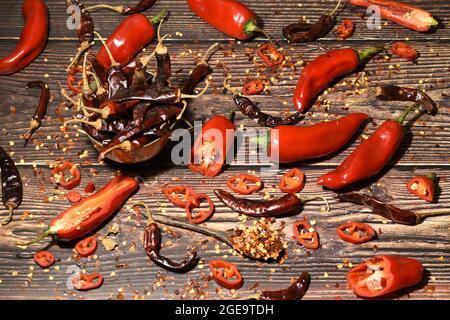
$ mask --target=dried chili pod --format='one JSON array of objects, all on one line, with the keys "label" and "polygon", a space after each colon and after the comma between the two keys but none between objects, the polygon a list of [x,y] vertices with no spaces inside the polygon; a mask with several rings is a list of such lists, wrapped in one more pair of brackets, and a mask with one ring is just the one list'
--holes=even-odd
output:
[{"label": "dried chili pod", "polygon": [[102,9],[108,9],[116,12],[123,15],[130,15],[144,11],[150,8],[155,4],[156,0],[140,0],[135,6],[121,5],[117,5],[115,6],[107,4],[98,4],[87,8],[87,10],[92,11],[94,11]]},{"label": "dried chili pod", "polygon": [[155,55],[157,63],[157,70],[155,80],[156,86],[166,86],[168,81],[172,74],[171,59],[168,49],[163,43],[164,37],[161,37],[160,32],[161,27],[164,19],[160,21],[158,29],[158,43],[155,50]]},{"label": "dried chili pod", "polygon": [[7,210],[9,210],[9,214],[6,220],[2,224],[3,226],[8,224],[12,220],[13,211],[21,204],[23,196],[23,187],[21,178],[18,170],[14,162],[3,148],[0,147],[0,166],[2,181],[2,201]]},{"label": "dried chili pod", "polygon": [[22,137],[25,141],[24,147],[26,146],[35,131],[39,129],[41,125],[42,121],[46,114],[50,98],[50,91],[48,85],[41,81],[32,81],[27,83],[27,88],[40,88],[41,92],[39,102],[34,114],[31,120],[30,127],[27,133]]}]

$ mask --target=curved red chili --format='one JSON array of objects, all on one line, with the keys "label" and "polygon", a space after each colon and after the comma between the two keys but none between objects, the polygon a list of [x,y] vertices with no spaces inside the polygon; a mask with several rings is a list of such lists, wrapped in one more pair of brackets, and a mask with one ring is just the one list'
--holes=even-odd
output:
[{"label": "curved red chili", "polygon": [[102,285],[104,280],[102,275],[100,273],[96,273],[88,274],[81,273],[72,278],[72,284],[75,289],[81,291],[86,291],[93,290],[98,288]]},{"label": "curved red chili", "polygon": [[[207,220],[213,215],[215,208],[214,204],[208,195],[201,193],[196,194],[192,195],[191,201],[192,205],[187,205],[185,208],[187,216],[188,221],[195,224],[201,224]],[[206,200],[208,204],[208,211],[202,210],[198,213],[196,213],[194,218],[193,209],[200,207],[202,200]]]},{"label": "curved red chili", "polygon": [[339,38],[344,40],[352,36],[352,35],[354,31],[354,24],[351,20],[345,19],[340,26],[336,29],[336,33]]},{"label": "curved red chili", "polygon": [[255,95],[261,93],[264,89],[264,83],[260,80],[253,80],[245,83],[242,89],[242,93],[245,95]]},{"label": "curved red chili", "polygon": [[22,14],[25,22],[23,30],[20,36],[20,39],[14,51],[6,57],[0,59],[0,75],[7,75],[15,73],[23,69],[37,58],[44,49],[48,38],[49,21],[48,16],[48,8],[43,0],[24,0],[22,7]]},{"label": "curved red chili", "polygon": [[397,42],[393,44],[392,43],[391,50],[392,54],[396,55],[402,58],[404,58],[410,61],[414,61],[419,55],[417,51],[412,47],[406,43],[404,42]]},{"label": "curved red chili", "polygon": [[279,188],[281,192],[292,193],[297,193],[303,190],[305,183],[305,176],[303,172],[297,168],[293,168],[284,174],[281,179],[279,184]]},{"label": "curved red chili", "polygon": [[437,179],[436,174],[431,174],[427,176],[417,176],[411,179],[406,186],[408,190],[413,194],[424,200],[429,202],[433,202],[434,198],[435,188],[435,183]]},{"label": "curved red chili", "polygon": [[34,256],[34,261],[42,268],[48,268],[54,264],[55,262],[55,258],[53,254],[48,251],[39,251],[41,252],[37,252]]},{"label": "curved red chili", "polygon": [[259,177],[247,174],[240,174],[235,176],[230,177],[227,181],[227,186],[233,191],[238,193],[242,195],[248,195],[260,190],[262,188],[263,184]]},{"label": "curved red chili", "polygon": [[96,252],[98,244],[96,236],[91,236],[80,241],[76,244],[75,249],[79,256],[84,257],[88,257],[92,255]]},{"label": "curved red chili", "polygon": [[367,242],[371,240],[376,236],[376,232],[370,225],[362,223],[356,222],[349,222],[339,226],[336,230],[336,232],[340,239],[344,241],[349,242],[353,244],[361,244]]},{"label": "curved red chili", "polygon": [[[52,172],[52,176],[56,183],[66,190],[71,190],[79,186],[81,182],[81,173],[77,165],[67,161],[57,165],[53,168]],[[71,176],[69,179],[64,176],[64,171],[68,170]]]},{"label": "curved red chili", "polygon": [[273,45],[269,43],[270,44],[264,44],[259,47],[257,51],[257,52],[259,56],[263,61],[266,66],[270,67],[274,67],[280,65],[285,59],[284,55],[279,52]]},{"label": "curved red chili", "polygon": [[209,267],[213,278],[217,284],[229,290],[236,290],[240,289],[243,285],[244,281],[242,276],[236,265],[222,260],[214,260],[209,262]]},{"label": "curved red chili", "polygon": [[318,232],[312,227],[306,219],[299,221],[295,222],[293,229],[294,238],[297,242],[299,244],[308,249],[314,250],[318,249],[320,245],[319,236]]}]

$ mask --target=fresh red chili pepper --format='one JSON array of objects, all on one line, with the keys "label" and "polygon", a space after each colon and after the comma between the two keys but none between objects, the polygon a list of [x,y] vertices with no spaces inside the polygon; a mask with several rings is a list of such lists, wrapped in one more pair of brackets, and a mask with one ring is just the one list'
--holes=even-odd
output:
[{"label": "fresh red chili pepper", "polygon": [[96,236],[91,236],[80,241],[76,244],[75,249],[79,256],[84,257],[88,257],[94,254],[97,249],[98,242]]},{"label": "fresh red chili pepper", "polygon": [[368,59],[382,50],[381,48],[372,48],[359,52],[349,48],[329,51],[319,56],[305,66],[298,81],[294,94],[293,102],[297,110],[304,113],[310,107],[312,100],[328,86],[332,82],[336,79],[342,76],[353,72],[363,63]]},{"label": "fresh red chili pepper", "polygon": [[0,75],[7,75],[15,73],[23,69],[37,58],[44,49],[48,38],[48,28],[49,24],[48,13],[48,8],[43,0],[24,0],[22,7],[22,13],[25,23],[19,40],[14,51],[3,59],[0,59]]},{"label": "fresh red chili pepper", "polygon": [[354,24],[351,20],[345,19],[341,25],[336,29],[336,33],[338,37],[344,40],[352,36],[352,35],[354,31]]},{"label": "fresh red chili pepper", "polygon": [[299,221],[295,222],[294,227],[294,237],[298,244],[303,246],[308,249],[314,250],[318,249],[320,244],[319,240],[319,236],[318,232],[314,229],[314,231],[312,227],[306,219]]},{"label": "fresh red chili pepper", "polygon": [[382,17],[413,30],[421,32],[426,32],[435,27],[437,27],[438,23],[429,12],[420,8],[404,3],[398,1],[384,0],[350,0],[349,3],[353,5],[364,7],[374,6],[378,6]]},{"label": "fresh red chili pepper", "polygon": [[413,194],[424,200],[429,202],[433,202],[434,198],[436,177],[434,173],[427,176],[417,176],[411,179],[407,185],[407,189]]},{"label": "fresh red chili pepper", "polygon": [[410,61],[414,61],[419,55],[417,51],[412,47],[406,43],[404,42],[397,42],[393,44],[392,43],[391,50],[392,54],[396,55],[402,58],[404,58]]},{"label": "fresh red chili pepper", "polygon": [[265,64],[270,67],[274,67],[281,64],[285,59],[284,55],[279,52],[272,44],[263,44],[258,48],[257,53],[264,63]]},{"label": "fresh red chili pepper", "polygon": [[292,193],[297,193],[303,190],[305,183],[305,177],[304,173],[300,170],[296,168],[293,168],[284,174],[279,184],[279,188],[281,192]]},{"label": "fresh red chili pepper", "polygon": [[227,181],[227,186],[233,191],[238,193],[242,195],[248,195],[260,190],[263,186],[262,182],[260,178],[256,176],[247,174],[241,174],[234,176],[230,177]]},{"label": "fresh red chili pepper", "polygon": [[80,193],[75,191],[71,191],[67,193],[66,196],[70,202],[75,203],[76,203],[82,200],[82,197]]},{"label": "fresh red chili pepper", "polygon": [[77,85],[74,85],[75,81],[76,83],[76,79],[75,75],[82,72],[82,68],[80,67],[73,67],[69,72],[67,76],[67,85],[68,87],[73,93],[78,94],[82,93],[82,82],[84,82],[80,79]]},{"label": "fresh red chili pepper", "polygon": [[53,254],[48,251],[39,251],[41,252],[37,252],[34,256],[34,261],[42,268],[48,268],[54,264],[55,262],[55,258]]},{"label": "fresh red chili pepper", "polygon": [[63,212],[57,217],[51,221],[48,229],[42,233],[34,240],[22,245],[29,245],[40,241],[49,236],[53,236],[56,240],[63,241],[70,241],[81,238],[90,233],[101,225],[106,220],[119,210],[123,204],[138,188],[138,182],[133,178],[124,175],[120,175],[112,179],[112,180],[96,193],[75,204]]},{"label": "fresh red chili pepper", "polygon": [[163,192],[165,196],[171,203],[180,208],[184,208],[188,207],[192,205],[192,199],[195,193],[191,187],[183,186],[169,186],[165,188],[163,188]]},{"label": "fresh red chili pepper", "polygon": [[90,182],[86,185],[86,186],[84,190],[85,193],[93,193],[96,189],[96,187],[94,183]]},{"label": "fresh red chili pepper", "polygon": [[348,272],[347,277],[348,286],[360,297],[369,298],[379,297],[396,292],[402,289],[416,285],[422,280],[423,266],[419,261],[411,258],[396,256],[375,256],[352,269]]},{"label": "fresh red chili pepper", "polygon": [[361,244],[369,241],[375,237],[376,233],[374,229],[369,225],[363,223],[355,222],[349,222],[339,226],[336,230],[337,235],[344,241],[349,242],[353,244]]},{"label": "fresh red chili pepper", "polygon": [[[55,166],[52,171],[52,176],[57,184],[66,190],[71,190],[79,186],[81,182],[81,173],[77,165],[67,161],[62,163]],[[64,173],[67,169],[72,177],[70,179],[66,179]]]},{"label": "fresh red chili pepper", "polygon": [[229,290],[236,290],[240,289],[243,285],[244,281],[242,276],[236,265],[222,260],[214,260],[209,262],[209,267],[213,278],[217,284]]},{"label": "fresh red chili pepper", "polygon": [[[201,193],[197,194],[193,194],[191,198],[192,202],[193,205],[187,205],[185,208],[187,216],[188,221],[195,224],[200,224],[204,222],[210,218],[214,212],[215,208],[214,204],[208,195]],[[196,214],[195,217],[192,211],[196,208],[199,208],[203,199],[204,200],[208,203],[208,209],[207,211],[203,210]]]},{"label": "fresh red chili pepper", "polygon": [[202,175],[212,177],[218,175],[221,171],[226,161],[227,155],[233,142],[235,128],[233,122],[228,118],[221,116],[215,116],[203,125],[201,133],[195,142],[192,152],[193,161],[188,166],[191,171],[201,173]]},{"label": "fresh red chili pepper", "polygon": [[191,10],[198,16],[221,32],[230,37],[240,40],[247,40],[253,37],[255,32],[259,32],[263,31],[256,24],[257,19],[255,14],[246,6],[238,1],[234,0],[217,0],[213,1],[209,0],[186,0]]},{"label": "fresh red chili pepper", "polygon": [[100,273],[96,273],[88,274],[81,273],[77,276],[73,277],[72,282],[73,287],[77,290],[82,291],[86,291],[93,290],[98,288],[102,285],[104,280],[102,275]]},{"label": "fresh red chili pepper", "polygon": [[255,95],[261,93],[264,89],[264,85],[262,81],[260,80],[253,80],[245,83],[242,89],[242,93],[245,95]]}]

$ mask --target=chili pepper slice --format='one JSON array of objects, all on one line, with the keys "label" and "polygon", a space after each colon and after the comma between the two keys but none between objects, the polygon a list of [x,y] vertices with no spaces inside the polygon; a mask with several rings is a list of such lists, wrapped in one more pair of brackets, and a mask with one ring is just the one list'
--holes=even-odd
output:
[{"label": "chili pepper slice", "polygon": [[67,75],[67,85],[68,87],[73,93],[78,94],[82,93],[82,84],[83,82],[81,78],[76,86],[75,84],[74,84],[77,80],[75,75],[82,72],[82,68],[78,66],[73,68],[72,68],[68,74]]},{"label": "chili pepper slice", "polygon": [[75,249],[79,256],[84,257],[88,257],[94,254],[97,249],[98,242],[96,236],[91,236],[87,238],[80,241],[76,244]]},{"label": "chili pepper slice", "polygon": [[54,264],[55,262],[55,258],[53,254],[48,251],[39,251],[41,252],[37,252],[34,256],[34,261],[42,268],[48,268]]},{"label": "chili pepper slice", "polygon": [[75,277],[72,279],[72,283],[75,289],[81,291],[87,291],[99,288],[103,283],[104,280],[102,275],[100,273],[84,274],[80,273],[79,276]]},{"label": "chili pepper slice", "polygon": [[260,80],[253,80],[244,84],[243,88],[242,89],[242,93],[245,95],[255,95],[261,93],[264,89],[264,85],[262,81]]},{"label": "chili pepper slice", "polygon": [[[81,181],[81,174],[78,166],[70,162],[66,161],[66,162],[57,165],[53,168],[52,172],[52,176],[57,184],[63,188],[67,190],[71,190],[79,186]],[[71,175],[71,179],[66,179],[64,175],[64,170],[68,170]]]},{"label": "chili pepper slice", "polygon": [[341,25],[336,29],[336,32],[337,36],[343,40],[347,39],[347,38],[351,37],[354,31],[354,24],[351,20],[345,19]]},{"label": "chili pepper slice", "polygon": [[264,44],[258,48],[257,52],[259,56],[267,66],[272,67],[274,67],[281,64],[285,59],[284,55],[279,52],[272,44]]},{"label": "chili pepper slice", "polygon": [[319,235],[317,231],[312,228],[308,221],[305,218],[304,220],[298,221],[294,224],[294,237],[298,244],[304,246],[305,248],[314,250],[318,249],[320,244],[319,239]]},{"label": "chili pepper slice", "polygon": [[417,176],[411,179],[407,186],[408,191],[422,199],[429,202],[433,202],[435,190],[435,184],[436,176],[434,173],[427,176]]},{"label": "chili pepper slice", "polygon": [[165,196],[171,203],[180,208],[184,208],[188,207],[192,205],[192,197],[193,197],[195,193],[192,188],[185,186],[169,186],[165,188],[164,187],[163,192]]},{"label": "chili pepper slice", "polygon": [[82,200],[82,197],[80,193],[75,191],[71,191],[67,193],[66,196],[69,201],[73,203],[76,203]]},{"label": "chili pepper slice", "polygon": [[[192,206],[188,204],[185,208],[188,220],[192,223],[197,224],[203,223],[204,222],[210,218],[214,212],[215,208],[214,204],[208,195],[201,193],[199,194],[195,194],[191,195],[191,200]],[[206,203],[207,201],[209,207],[207,211],[203,210],[201,210],[198,214],[194,215],[192,211],[195,208],[199,208],[201,204],[202,200],[206,200]]]},{"label": "chili pepper slice", "polygon": [[336,230],[337,235],[344,241],[349,242],[355,244],[361,244],[369,241],[375,237],[376,233],[374,229],[369,225],[363,223],[355,222],[349,222],[339,226]]},{"label": "chili pepper slice", "polygon": [[229,290],[236,290],[240,289],[243,285],[244,280],[241,274],[236,265],[222,260],[214,260],[209,262],[209,266],[213,278],[217,284]]},{"label": "chili pepper slice", "polygon": [[293,168],[283,175],[283,176],[279,184],[279,188],[281,192],[292,193],[296,193],[302,191],[304,187],[305,183],[305,177],[304,173],[300,170],[296,168]]},{"label": "chili pepper slice", "polygon": [[90,182],[86,185],[86,186],[84,190],[85,193],[93,193],[96,189],[96,187],[94,183]]},{"label": "chili pepper slice", "polygon": [[404,58],[410,61],[414,61],[419,55],[417,51],[412,47],[406,43],[404,42],[396,42],[391,46],[391,50],[392,54],[396,55],[402,58]]},{"label": "chili pepper slice", "polygon": [[227,186],[233,191],[238,193],[242,195],[248,195],[260,190],[263,184],[260,178],[256,176],[247,174],[240,174],[235,176],[230,177],[227,181]]}]

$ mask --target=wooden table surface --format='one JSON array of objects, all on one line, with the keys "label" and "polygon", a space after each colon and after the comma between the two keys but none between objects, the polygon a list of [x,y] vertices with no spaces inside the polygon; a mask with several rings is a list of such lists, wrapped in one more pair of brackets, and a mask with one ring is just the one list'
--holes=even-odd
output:
[{"label": "wooden table surface", "polygon": [[[260,169],[259,164],[232,165],[222,174],[212,179],[203,178],[182,167],[170,164],[170,146],[160,155],[145,164],[129,166],[110,163],[100,164],[96,161],[97,154],[86,137],[73,130],[66,133],[61,130],[62,121],[71,117],[72,112],[59,107],[61,100],[58,91],[65,82],[65,67],[78,46],[74,32],[67,29],[65,1],[47,0],[51,19],[50,39],[43,54],[24,70],[14,75],[0,77],[0,110],[1,124],[0,145],[8,150],[18,165],[24,182],[24,200],[12,223],[0,229],[0,299],[167,299],[203,297],[207,299],[230,298],[232,294],[224,290],[217,294],[217,284],[208,281],[208,260],[224,258],[238,265],[245,279],[245,286],[238,292],[237,298],[253,292],[257,284],[259,289],[284,287],[303,270],[311,273],[313,283],[304,299],[357,299],[346,286],[346,274],[349,268],[376,254],[395,254],[419,259],[426,268],[425,278],[419,286],[400,295],[399,299],[450,299],[450,216],[434,217],[417,226],[403,226],[384,221],[359,206],[335,202],[332,192],[325,191],[313,182],[317,177],[338,165],[359,144],[359,138],[340,153],[319,161],[298,165],[307,175],[307,183],[302,195],[324,195],[330,199],[331,212],[324,212],[322,202],[313,202],[305,206],[302,216],[285,218],[289,258],[282,264],[262,264],[230,254],[228,249],[214,240],[182,230],[176,230],[182,237],[177,239],[164,232],[164,253],[178,261],[193,244],[199,248],[201,264],[187,275],[173,275],[151,264],[142,248],[141,243],[145,221],[128,208],[123,209],[97,233],[104,236],[109,224],[118,223],[121,229],[117,237],[119,245],[114,251],[106,251],[102,244],[93,258],[79,260],[73,252],[73,244],[66,245],[52,244],[48,247],[59,260],[49,270],[41,270],[32,260],[33,253],[46,247],[48,242],[22,249],[14,245],[15,241],[28,239],[41,231],[50,220],[70,205],[51,182],[49,164],[58,159],[71,160],[82,165],[82,187],[91,180],[99,187],[106,183],[117,170],[144,178],[145,182],[133,199],[146,201],[153,209],[172,216],[183,217],[183,211],[167,204],[158,187],[166,183],[189,184],[213,197],[217,206],[216,213],[206,226],[224,230],[232,228],[237,222],[237,214],[226,208],[212,195],[212,188],[224,185],[227,178],[237,173]],[[379,45],[387,45],[397,40],[408,40],[421,54],[416,64],[396,57],[374,59],[363,69],[338,81],[324,98],[328,103],[316,104],[301,125],[310,124],[355,112],[367,112],[374,121],[365,127],[363,134],[368,135],[384,120],[397,116],[406,104],[376,101],[370,91],[347,95],[364,87],[361,78],[371,87],[381,84],[393,84],[424,89],[439,105],[439,114],[434,117],[425,115],[410,125],[399,153],[382,173],[361,188],[374,187],[390,196],[393,203],[401,207],[416,210],[450,208],[450,124],[449,93],[450,51],[450,6],[447,0],[406,1],[426,8],[439,18],[441,26],[434,34],[418,33],[383,20],[380,30],[369,30],[361,17],[365,10],[347,5],[338,18],[338,24],[348,17],[356,23],[355,35],[346,41],[337,41],[333,33],[314,43],[289,45],[281,36],[281,27],[302,18],[313,21],[334,7],[335,1],[259,0],[242,1],[257,13],[267,32],[280,40],[286,55],[294,64],[287,64],[275,73],[259,69],[260,61],[249,59],[257,46],[266,41],[261,37],[247,43],[234,43],[192,14],[184,0],[158,0],[155,6],[144,14],[151,17],[165,7],[172,12],[161,32],[173,34],[166,42],[173,59],[174,83],[182,81],[208,47],[215,42],[223,44],[225,49],[216,53],[210,61],[214,69],[212,87],[207,94],[189,104],[190,119],[208,118],[215,114],[222,114],[234,108],[231,96],[222,94],[222,81],[227,74],[232,75],[232,85],[239,88],[247,78],[258,77],[270,80],[269,93],[254,98],[264,109],[275,114],[292,109],[291,97],[302,65],[327,50],[343,47],[361,49]],[[49,82],[53,94],[48,116],[30,144],[25,149],[19,136],[25,132],[37,101],[38,91],[24,89],[26,81],[39,79]],[[22,27],[21,1],[0,0],[0,56],[4,56],[14,48]],[[335,234],[335,227],[350,220],[370,223],[380,233],[377,240],[359,246],[342,242]],[[413,175],[435,172],[441,177],[438,190],[437,203],[429,204],[408,193],[404,185]],[[292,241],[292,223],[303,216],[315,221],[321,240],[321,249],[307,253]],[[91,272],[98,271],[105,276],[104,284],[100,289],[84,293],[67,289],[66,282],[74,265]],[[108,36],[123,17],[111,12],[103,11],[93,14],[97,30],[104,36]],[[263,177],[267,192],[278,196],[276,185],[286,168],[282,167],[279,173]],[[255,127],[254,123],[237,113],[236,126]],[[86,7],[99,2],[85,0]],[[2,209],[0,215],[6,218],[7,212]],[[108,0],[118,5],[122,0]]]}]

